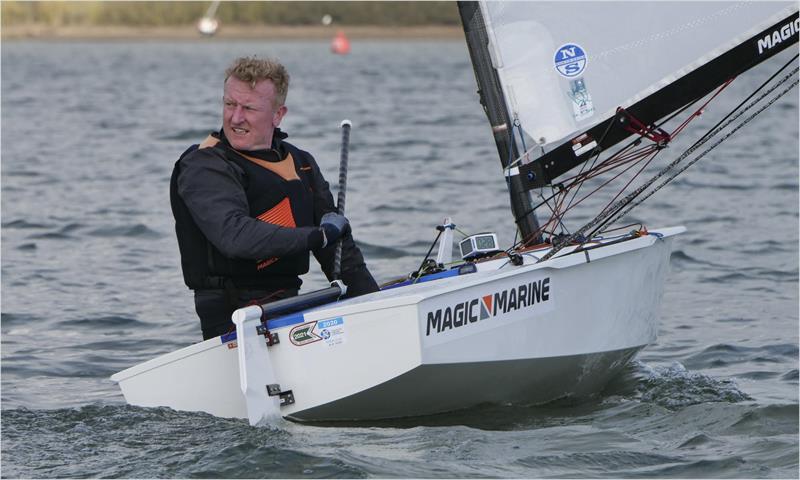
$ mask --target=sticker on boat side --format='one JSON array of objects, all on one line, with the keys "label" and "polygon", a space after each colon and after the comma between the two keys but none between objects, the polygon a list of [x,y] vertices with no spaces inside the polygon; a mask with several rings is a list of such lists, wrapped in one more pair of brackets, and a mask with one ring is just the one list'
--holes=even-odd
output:
[{"label": "sticker on boat side", "polygon": [[344,343],[345,339],[344,319],[340,317],[330,319],[317,322],[320,330],[320,335],[328,346],[335,346]]},{"label": "sticker on boat side", "polygon": [[289,335],[291,343],[297,346],[302,346],[322,340],[322,337],[313,332],[318,323],[314,321],[301,324],[291,329]]},{"label": "sticker on boat side", "polygon": [[554,65],[558,73],[562,76],[568,78],[573,78],[582,74],[586,67],[587,63],[587,59],[585,51],[578,44],[567,43],[556,49],[554,57]]},{"label": "sticker on boat side", "polygon": [[296,346],[302,346],[317,342],[322,341],[329,346],[334,346],[344,343],[345,337],[344,319],[340,317],[329,319],[309,322],[298,325],[291,329],[289,336],[291,343]]},{"label": "sticker on boat side", "polygon": [[471,298],[457,298],[455,303],[445,303],[438,308],[425,312],[421,318],[423,330],[426,340],[458,332],[474,331],[473,328],[491,328],[501,325],[503,321],[511,321],[515,318],[529,318],[530,314],[539,315],[554,309],[554,302],[551,289],[551,280],[549,276],[520,284],[509,283],[503,288],[494,291],[476,295]]}]

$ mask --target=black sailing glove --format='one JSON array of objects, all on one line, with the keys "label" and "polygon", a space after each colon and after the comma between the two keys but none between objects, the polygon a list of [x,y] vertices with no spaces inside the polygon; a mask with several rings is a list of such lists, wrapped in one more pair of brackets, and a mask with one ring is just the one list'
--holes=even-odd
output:
[{"label": "black sailing glove", "polygon": [[324,248],[335,243],[341,236],[347,234],[350,230],[350,225],[348,220],[344,216],[334,212],[328,212],[321,218],[320,227],[323,229],[324,239],[322,247]]}]

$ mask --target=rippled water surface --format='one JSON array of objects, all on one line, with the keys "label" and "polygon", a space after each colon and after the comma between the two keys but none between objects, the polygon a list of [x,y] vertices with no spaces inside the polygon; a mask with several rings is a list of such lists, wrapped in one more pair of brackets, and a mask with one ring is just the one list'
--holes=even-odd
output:
[{"label": "rippled water surface", "polygon": [[[177,155],[220,125],[221,72],[236,55],[278,55],[293,74],[284,126],[292,141],[314,153],[328,179],[336,179],[341,118],[353,120],[347,205],[357,238],[378,281],[386,281],[415,269],[435,235],[434,226],[449,214],[464,232],[496,231],[505,246],[514,236],[505,187],[489,128],[475,94],[474,78],[463,42],[359,41],[347,57],[330,56],[326,42],[200,42],[76,43],[4,42],[2,52],[2,475],[6,477],[408,477],[796,477],[798,472],[798,95],[796,89],[634,212],[632,219],[653,227],[685,224],[689,231],[676,240],[663,304],[659,337],[600,396],[542,406],[500,405],[423,418],[365,424],[304,425],[282,422],[267,428],[250,428],[244,420],[219,419],[203,414],[126,406],[110,374],[201,339],[190,293],[183,285],[168,198],[168,178]],[[665,153],[673,157],[789,58],[785,55],[738,79],[700,119],[693,138],[680,139]],[[323,276],[317,270],[306,278],[305,290],[324,285]]]}]

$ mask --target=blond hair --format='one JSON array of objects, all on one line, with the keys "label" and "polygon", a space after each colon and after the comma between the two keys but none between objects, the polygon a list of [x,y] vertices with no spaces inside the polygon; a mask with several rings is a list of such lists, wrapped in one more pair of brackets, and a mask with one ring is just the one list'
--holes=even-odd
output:
[{"label": "blond hair", "polygon": [[273,83],[276,93],[275,99],[276,107],[284,105],[288,91],[289,81],[290,77],[285,67],[277,61],[269,58],[264,59],[260,59],[256,57],[240,57],[235,60],[225,72],[225,82],[232,76],[239,80],[250,84],[253,89],[258,82],[265,80],[269,80]]}]

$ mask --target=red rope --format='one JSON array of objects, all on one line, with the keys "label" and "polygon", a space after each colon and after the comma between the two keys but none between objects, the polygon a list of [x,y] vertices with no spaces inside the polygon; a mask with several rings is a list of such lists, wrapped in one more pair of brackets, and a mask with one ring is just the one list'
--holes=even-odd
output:
[{"label": "red rope", "polygon": [[[642,165],[608,203],[603,210],[611,206],[654,160],[657,153],[668,143],[680,134],[693,120],[701,115],[705,109],[734,79],[730,79],[718,88],[716,92],[709,98],[670,133],[654,126],[647,126],[621,107],[617,108],[617,114],[623,114],[628,123],[622,127],[631,132],[654,142],[637,149],[636,144],[632,143],[605,160],[590,168],[564,180],[561,184],[564,188],[554,196],[554,207],[546,203],[551,212],[549,219],[535,232],[528,238],[523,239],[523,244],[547,231],[549,227],[553,229],[570,210],[611,183],[643,161]],[[576,201],[574,196],[565,206],[567,198],[572,191],[580,187],[585,182],[621,167],[621,171]]]},{"label": "red rope", "polygon": [[703,112],[708,104],[713,100],[728,86],[732,83],[735,78],[731,78],[720,87],[709,99],[692,114],[670,134],[674,137],[685,129],[692,120],[700,116]]}]

